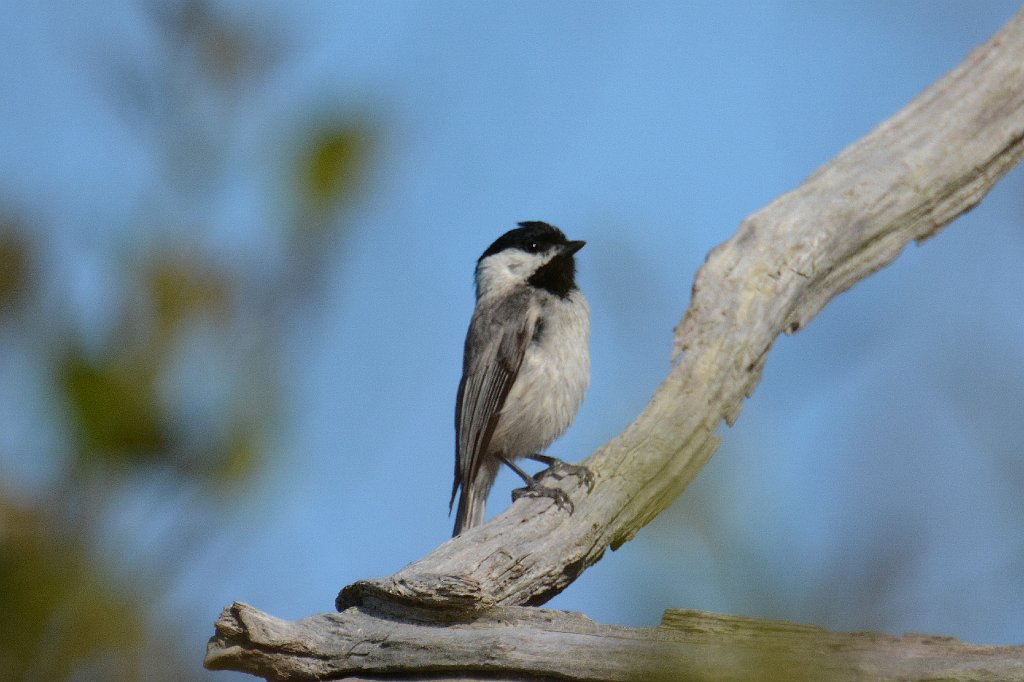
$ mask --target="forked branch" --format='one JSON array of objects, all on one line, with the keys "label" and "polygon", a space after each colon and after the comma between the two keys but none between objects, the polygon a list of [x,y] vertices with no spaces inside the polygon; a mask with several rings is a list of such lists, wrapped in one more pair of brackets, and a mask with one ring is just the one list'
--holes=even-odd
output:
[{"label": "forked branch", "polygon": [[1024,9],[988,41],[970,53],[963,62],[897,113],[815,172],[804,183],[744,220],[734,237],[713,249],[695,279],[691,304],[675,334],[676,363],[640,416],[622,433],[582,462],[596,477],[592,491],[571,478],[562,485],[576,505],[572,516],[544,499],[521,499],[494,520],[446,543],[388,578],[360,581],[341,591],[338,608],[380,599],[430,606],[478,608],[494,605],[535,605],[544,603],[600,558],[607,547],[617,548],[670,504],[698,473],[718,445],[714,432],[723,419],[732,424],[759,380],[766,356],[779,333],[792,333],[804,327],[830,299],[893,260],[909,242],[923,240],[978,203],[988,191],[1024,155]]},{"label": "forked branch", "polygon": [[[458,653],[468,674],[547,675],[509,663],[520,638],[473,639],[488,662],[476,666],[462,644],[464,631],[501,626],[503,616],[535,623],[552,612],[506,611],[493,608],[542,604],[600,559],[607,547],[617,548],[674,500],[718,447],[714,432],[723,419],[731,424],[758,381],[767,354],[779,333],[792,333],[804,327],[833,297],[893,260],[908,243],[925,239],[975,205],[1024,154],[1024,13],[1023,9],[994,36],[904,108],[810,176],[804,183],[744,220],[734,237],[712,250],[694,281],[692,302],[675,334],[675,364],[644,410],[624,432],[583,461],[596,478],[592,491],[571,477],[558,483],[575,502],[572,516],[545,499],[523,498],[490,522],[450,540],[389,577],[356,582],[341,591],[336,607],[350,610],[287,623],[238,604],[225,610],[207,654],[208,666],[243,670],[275,679],[313,679],[312,668],[330,676],[428,674],[426,668],[403,667],[402,655],[423,656],[425,652],[399,647],[400,633],[416,623],[440,638],[429,654],[438,662]],[[1011,667],[1021,662],[1021,649],[963,646],[964,656],[1006,656]],[[553,667],[574,645],[551,635],[539,635]],[[913,660],[920,642],[871,635],[869,641],[884,640]],[[348,645],[339,630],[353,627],[385,634]],[[622,679],[617,677],[582,677],[546,667],[560,679]],[[929,674],[923,666],[919,675],[906,674],[898,679],[925,679]],[[456,668],[434,666],[435,673],[451,675]],[[896,677],[878,669],[872,679]],[[687,659],[692,649],[673,650]]]}]

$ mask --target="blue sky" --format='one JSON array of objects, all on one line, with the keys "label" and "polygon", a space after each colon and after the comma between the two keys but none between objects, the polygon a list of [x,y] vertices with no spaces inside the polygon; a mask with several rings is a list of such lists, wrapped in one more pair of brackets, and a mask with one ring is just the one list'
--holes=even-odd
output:
[{"label": "blue sky", "polygon": [[[268,78],[237,97],[237,114],[219,134],[227,170],[214,191],[185,203],[159,194],[147,133],[131,125],[97,84],[111,56],[154,70],[156,32],[138,4],[15,3],[0,33],[0,194],[39,215],[60,267],[47,285],[69,297],[87,328],[102,328],[106,292],[103,250],[145,238],[126,216],[156,195],[184,225],[193,216],[208,229],[167,228],[243,269],[261,267],[284,211],[273,190],[282,170],[272,163],[301,112],[318,109],[368,117],[381,132],[369,173],[337,253],[330,253],[324,305],[296,315],[286,351],[285,418],[261,478],[216,523],[216,544],[197,549],[166,604],[193,625],[198,660],[219,609],[236,598],[286,618],[330,609],[337,590],[352,580],[391,573],[447,538],[453,443],[452,412],[472,298],[472,267],[481,250],[518,220],[545,219],[589,244],[579,255],[579,279],[593,310],[592,387],[574,426],[550,451],[571,461],[585,456],[631,422],[668,369],[672,329],[687,306],[693,275],[710,248],[729,237],[743,217],[789,189],[952,67],[1013,15],[1016,2],[446,3],[225,2],[214,5],[232,23],[256,27],[279,57]],[[811,622],[838,629],[939,632],[986,643],[1024,641],[1024,564],[1020,405],[1024,405],[1024,177],[1019,169],[1007,176],[978,208],[829,305],[807,329],[775,344],[761,383],[733,428],[721,428],[723,446],[675,506],[550,603],[606,622],[653,625],[664,607],[698,608]],[[0,450],[27,453],[38,414],[13,408],[11,390],[0,390]],[[46,480],[45,467],[14,458],[11,479],[28,490]],[[515,480],[502,476],[488,508],[503,509]],[[142,498],[120,505],[125,518],[147,513]]]}]

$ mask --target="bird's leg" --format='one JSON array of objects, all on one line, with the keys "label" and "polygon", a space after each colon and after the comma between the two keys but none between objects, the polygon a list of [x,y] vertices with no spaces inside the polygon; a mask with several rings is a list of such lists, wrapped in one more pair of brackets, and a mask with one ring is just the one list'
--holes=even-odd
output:
[{"label": "bird's leg", "polygon": [[551,456],[537,453],[525,456],[528,458],[546,464],[548,467],[537,474],[537,478],[542,478],[549,475],[554,477],[559,480],[571,475],[576,477],[587,486],[588,492],[593,489],[594,481],[593,475],[585,466],[570,464]]},{"label": "bird's leg", "polygon": [[574,505],[566,493],[560,489],[541,485],[536,479],[528,474],[509,459],[499,455],[499,459],[521,477],[526,484],[525,488],[520,488],[512,490],[512,497],[513,501],[525,496],[532,497],[547,497],[553,500],[560,509],[565,509],[571,514],[574,510]]}]

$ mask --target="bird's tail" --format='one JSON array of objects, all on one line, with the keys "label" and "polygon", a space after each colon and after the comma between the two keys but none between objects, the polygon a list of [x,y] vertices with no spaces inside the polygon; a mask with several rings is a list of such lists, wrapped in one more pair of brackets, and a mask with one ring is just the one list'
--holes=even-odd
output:
[{"label": "bird's tail", "polygon": [[500,462],[497,458],[490,458],[482,463],[472,481],[462,481],[454,528],[453,537],[467,530],[483,523],[485,519],[485,505],[488,495],[496,477]]},{"label": "bird's tail", "polygon": [[459,535],[464,531],[481,524],[484,520],[486,497],[486,491],[481,491],[478,486],[471,484],[463,487],[459,500],[453,533],[453,537]]}]

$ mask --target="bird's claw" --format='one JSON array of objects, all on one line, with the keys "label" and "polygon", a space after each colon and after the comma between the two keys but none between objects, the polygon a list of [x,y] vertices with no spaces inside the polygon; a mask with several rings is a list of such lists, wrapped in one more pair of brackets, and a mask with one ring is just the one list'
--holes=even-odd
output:
[{"label": "bird's claw", "polygon": [[574,476],[580,480],[587,488],[588,492],[592,491],[594,484],[594,477],[590,470],[585,467],[578,465],[570,464],[560,460],[557,461],[539,473],[540,477],[552,476],[558,480],[561,480],[567,476]]},{"label": "bird's claw", "polygon": [[567,511],[571,515],[574,510],[574,506],[570,498],[563,490],[556,488],[541,485],[537,483],[534,483],[525,487],[512,490],[512,498],[514,502],[522,497],[546,497],[553,500],[559,508]]},{"label": "bird's claw", "polygon": [[587,488],[588,492],[592,491],[594,486],[595,480],[591,471],[587,468],[581,465],[571,464],[550,456],[543,456],[543,459],[538,459],[542,456],[537,456],[538,460],[548,465],[545,469],[541,470],[535,477],[542,478],[550,476],[557,480],[561,480],[568,476],[574,476],[580,480]]}]

